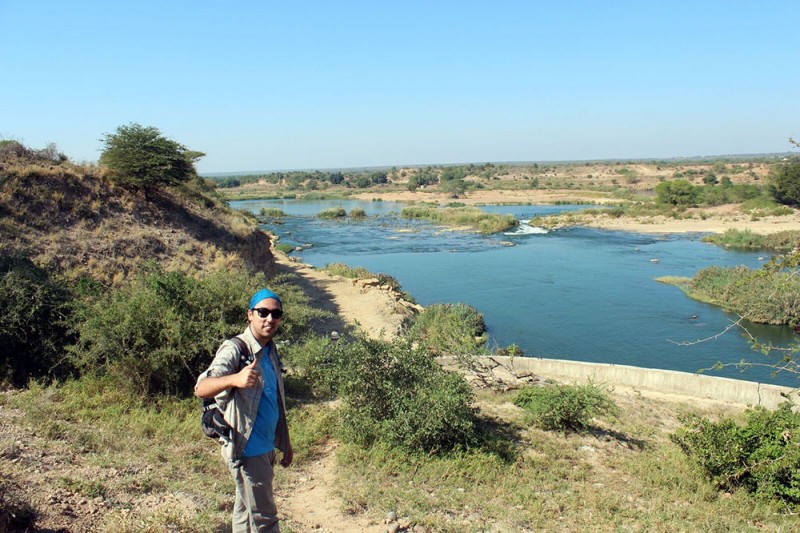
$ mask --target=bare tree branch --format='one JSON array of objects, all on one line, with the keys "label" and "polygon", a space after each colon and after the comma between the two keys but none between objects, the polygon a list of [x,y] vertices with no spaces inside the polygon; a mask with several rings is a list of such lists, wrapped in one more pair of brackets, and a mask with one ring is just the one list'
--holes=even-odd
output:
[{"label": "bare tree branch", "polygon": [[742,329],[747,335],[750,340],[754,342],[755,340],[751,333],[740,323],[746,318],[740,315],[738,320],[734,321],[723,330],[712,336],[692,341],[674,341],[668,338],[667,341],[680,346],[690,346],[713,340],[715,340],[725,334],[733,328],[738,327]]}]

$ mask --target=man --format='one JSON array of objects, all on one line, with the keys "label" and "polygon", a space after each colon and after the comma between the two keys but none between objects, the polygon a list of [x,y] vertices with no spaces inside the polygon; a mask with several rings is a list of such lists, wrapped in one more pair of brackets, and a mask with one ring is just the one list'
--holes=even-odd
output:
[{"label": "man", "polygon": [[198,379],[194,393],[201,398],[214,397],[227,422],[232,428],[232,440],[223,442],[222,452],[236,484],[236,495],[232,518],[233,532],[279,532],[277,513],[272,487],[276,448],[284,452],[280,464],[286,468],[291,464],[293,457],[285,414],[284,386],[275,344],[272,339],[278,328],[282,314],[281,299],[269,289],[261,289],[252,296],[247,314],[248,328],[238,337],[246,343],[256,360],[239,370],[239,354],[235,344],[230,339],[222,343],[209,367]]}]

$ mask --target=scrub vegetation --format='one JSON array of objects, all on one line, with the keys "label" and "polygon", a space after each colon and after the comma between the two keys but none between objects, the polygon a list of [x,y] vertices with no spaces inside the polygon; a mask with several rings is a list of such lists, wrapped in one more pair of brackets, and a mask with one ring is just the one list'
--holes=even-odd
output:
[{"label": "scrub vegetation", "polygon": [[800,325],[800,279],[795,268],[780,268],[779,263],[772,261],[760,269],[754,270],[744,266],[730,267],[721,267],[715,266],[702,269],[692,278],[663,278],[659,280],[679,286],[683,290],[691,297],[704,302],[717,305],[746,318],[751,322],[771,324],[784,324],[794,327]]},{"label": "scrub vegetation", "polygon": [[790,252],[796,249],[800,249],[800,230],[796,231],[784,231],[766,235],[762,235],[746,230],[739,230],[731,229],[723,233],[703,237],[703,241],[730,248],[748,250],[772,250],[782,252]]},{"label": "scrub vegetation", "polygon": [[514,403],[523,408],[527,415],[527,420],[539,427],[546,430],[569,431],[584,431],[588,429],[594,419],[603,416],[613,416],[618,414],[618,409],[616,405],[603,390],[591,383],[584,385],[560,385],[525,389],[515,396]]},{"label": "scrub vegetation", "polygon": [[[55,149],[33,150],[8,142],[0,144],[0,345],[0,379],[7,388],[0,393],[0,530],[70,529],[124,532],[164,531],[213,532],[228,527],[231,483],[214,442],[202,436],[192,385],[221,340],[243,329],[246,297],[265,284],[282,294],[287,310],[278,340],[289,372],[286,379],[297,469],[308,467],[337,445],[333,481],[347,511],[380,521],[391,510],[426,531],[531,530],[789,530],[798,528],[796,415],[786,410],[742,414],[671,404],[633,394],[619,394],[591,385],[571,387],[545,382],[520,392],[472,388],[462,373],[470,358],[486,353],[483,321],[479,311],[464,304],[429,306],[394,340],[376,340],[346,333],[337,340],[315,335],[314,323],[326,319],[291,276],[279,275],[273,267],[268,237],[256,228],[257,218],[229,209],[213,187],[193,173],[190,161],[199,154],[170,141],[188,167],[187,179],[156,180],[143,188],[111,179],[114,169],[73,164]],[[427,179],[450,183],[454,192],[473,179],[492,181],[512,169],[488,164],[459,167],[366,172],[351,186],[382,187],[402,178],[420,188]],[[441,216],[493,232],[504,217],[483,218],[463,207],[414,211],[412,216]],[[766,288],[798,300],[794,261],[770,264],[781,283],[766,275]],[[330,272],[390,285],[393,279],[342,265],[329,265]],[[302,474],[279,469],[276,486],[288,496]],[[613,176],[633,186],[641,183],[643,172],[629,165]],[[549,186],[551,168],[537,167],[525,186]],[[459,356],[463,371],[447,371],[436,360],[442,354]],[[327,172],[326,183],[341,185],[353,177]],[[731,451],[733,441],[742,455],[719,458],[706,450]],[[284,530],[299,532],[288,515]],[[741,274],[748,284],[757,284],[756,275]],[[777,307],[775,311],[797,315],[797,309]]]},{"label": "scrub vegetation", "polygon": [[410,219],[420,219],[439,224],[450,226],[474,228],[480,233],[496,233],[510,230],[518,226],[518,221],[511,215],[501,215],[487,213],[476,207],[437,207],[413,206],[401,209],[401,216]]},{"label": "scrub vegetation", "polygon": [[397,291],[403,295],[406,300],[413,301],[410,296],[402,290],[401,285],[397,279],[387,274],[371,272],[365,268],[360,266],[352,267],[343,263],[329,263],[322,268],[334,275],[355,280],[366,280],[370,279],[377,280],[377,286]]},{"label": "scrub vegetation", "polygon": [[671,437],[691,459],[701,467],[706,477],[720,489],[730,491],[741,488],[765,500],[782,502],[789,508],[800,503],[800,414],[793,411],[791,403],[784,403],[775,411],[756,409],[747,412],[743,423],[738,423],[734,418],[725,417],[715,422],[696,415],[684,415],[683,426]]}]

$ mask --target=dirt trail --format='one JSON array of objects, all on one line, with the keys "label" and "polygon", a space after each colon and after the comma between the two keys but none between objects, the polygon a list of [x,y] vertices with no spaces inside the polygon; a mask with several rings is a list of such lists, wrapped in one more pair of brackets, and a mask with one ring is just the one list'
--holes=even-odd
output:
[{"label": "dirt trail", "polygon": [[330,311],[337,317],[323,322],[316,327],[318,333],[329,335],[332,331],[343,332],[357,327],[372,338],[384,337],[391,338],[397,335],[404,321],[411,312],[399,303],[396,293],[376,288],[362,287],[341,276],[335,276],[306,264],[291,261],[288,257],[280,252],[275,252],[275,258],[279,271],[294,274],[298,277],[297,282],[311,299],[312,306]]},{"label": "dirt trail", "polygon": [[[399,304],[396,293],[376,288],[362,287],[343,277],[335,276],[300,262],[294,262],[281,252],[276,252],[275,257],[278,268],[281,272],[297,275],[296,281],[311,299],[311,305],[330,311],[337,317],[326,321],[317,326],[318,333],[329,335],[331,331],[342,332],[357,328],[372,338],[391,338],[396,336],[410,311]],[[397,524],[375,523],[362,516],[347,513],[343,508],[343,501],[334,493],[335,477],[335,444],[331,444],[320,456],[287,476],[287,483],[282,487],[279,483],[276,489],[279,509],[286,518],[287,525],[297,532],[361,533],[381,533],[396,529]]]},{"label": "dirt trail", "polygon": [[304,465],[302,469],[294,473],[292,481],[285,487],[279,487],[276,497],[281,514],[286,516],[286,522],[294,531],[337,533],[384,533],[390,526],[372,522],[362,516],[346,514],[342,508],[342,502],[333,492],[335,476],[334,472],[335,460],[335,445],[323,451],[322,456]]}]

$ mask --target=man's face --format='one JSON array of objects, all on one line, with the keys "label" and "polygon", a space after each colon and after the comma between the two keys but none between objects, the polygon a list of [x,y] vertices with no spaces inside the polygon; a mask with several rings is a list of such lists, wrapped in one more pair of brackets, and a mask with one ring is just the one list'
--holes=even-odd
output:
[{"label": "man's face", "polygon": [[277,331],[281,319],[273,315],[282,313],[282,308],[280,303],[271,297],[257,302],[253,309],[248,310],[248,319],[252,333],[261,344],[266,343]]}]

